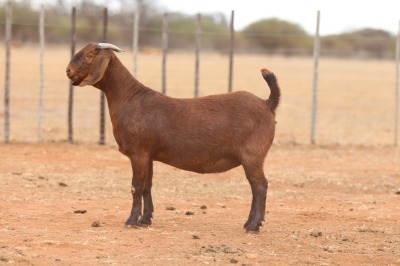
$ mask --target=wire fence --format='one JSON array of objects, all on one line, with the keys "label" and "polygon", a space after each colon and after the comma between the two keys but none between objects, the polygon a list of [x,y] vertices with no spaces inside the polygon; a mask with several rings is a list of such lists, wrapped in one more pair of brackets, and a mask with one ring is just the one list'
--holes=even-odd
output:
[{"label": "wire fence", "polygon": [[[195,32],[168,32],[168,14],[164,14],[163,32],[155,32],[150,42],[159,42],[159,49],[150,46],[138,47],[138,40],[143,30],[135,24],[129,29],[130,43],[122,42],[127,53],[119,56],[126,66],[146,85],[174,97],[194,97],[237,90],[248,90],[264,98],[268,97],[268,90],[256,70],[269,66],[277,75],[282,88],[283,99],[277,115],[278,125],[276,143],[354,144],[359,145],[398,145],[399,87],[399,42],[395,60],[319,58],[318,47],[319,11],[317,18],[317,29],[314,45],[314,57],[308,53],[304,56],[289,56],[235,52],[235,45],[239,40],[235,39],[233,12],[229,21],[230,35],[224,36],[223,53],[202,50],[205,39],[215,37],[201,29],[201,15],[196,16],[193,21],[197,25]],[[5,42],[3,54],[5,64],[0,69],[4,74],[4,95],[2,100],[4,112],[0,114],[4,127],[2,137],[6,143],[12,141],[32,142],[53,141],[113,143],[111,124],[107,115],[104,96],[96,97],[96,91],[80,88],[76,91],[66,78],[64,70],[70,58],[83,44],[77,36],[76,9],[71,14],[71,45],[48,45],[44,48],[47,27],[56,27],[44,24],[45,11],[41,11],[39,26],[36,30],[39,36],[39,46],[32,40],[27,46],[12,42],[12,7],[7,10]],[[170,51],[171,42],[185,34],[194,36],[186,51]],[[119,40],[108,36],[108,12],[104,8],[102,30],[93,41],[107,41],[119,44]],[[27,30],[33,30],[31,25],[25,25]],[[134,21],[138,21],[139,13]]]}]

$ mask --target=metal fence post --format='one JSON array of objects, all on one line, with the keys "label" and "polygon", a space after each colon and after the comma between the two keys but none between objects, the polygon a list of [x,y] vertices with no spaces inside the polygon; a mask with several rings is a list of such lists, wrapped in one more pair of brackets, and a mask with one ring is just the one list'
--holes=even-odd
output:
[{"label": "metal fence post", "polygon": [[400,56],[400,22],[399,20],[398,32],[397,36],[396,49],[396,77],[395,98],[395,119],[394,124],[395,122],[394,128],[395,126],[394,133],[394,145],[397,146],[398,144],[398,138],[399,118],[399,108],[400,88],[400,76],[399,78],[400,72],[399,66]]},{"label": "metal fence post", "polygon": [[168,42],[168,14],[166,13],[164,13],[163,19],[163,23],[162,42],[162,93],[165,94],[166,94],[166,62],[167,58]]},{"label": "metal fence post", "polygon": [[234,45],[234,10],[231,11],[230,30],[230,41],[229,60],[229,67],[228,88],[228,92],[232,92],[233,88],[233,82],[232,84],[233,78],[233,63]]},{"label": "metal fence post", "polygon": [[136,2],[136,10],[134,13],[134,18],[133,37],[133,52],[133,74],[136,79],[137,77],[137,73],[138,69],[137,62],[138,53],[139,39],[139,23],[140,13],[139,4],[137,0]]},{"label": "metal fence post", "polygon": [[[68,141],[69,143],[73,143],[73,104],[74,88],[71,81],[70,81],[69,85],[69,89],[68,108]],[[76,7],[72,7],[71,28],[71,60],[75,53],[76,39]]]},{"label": "metal fence post", "polygon": [[196,25],[196,30],[195,34],[196,38],[195,59],[195,78],[194,93],[194,97],[198,97],[199,93],[199,73],[200,59],[201,39],[201,15],[199,14],[197,14]]},{"label": "metal fence post", "polygon": [[11,50],[12,28],[12,8],[11,1],[8,1],[6,5],[6,15],[5,38],[5,48],[6,52],[5,59],[5,86],[4,107],[5,109],[4,114],[4,142],[8,144],[10,137],[10,64]]},{"label": "metal fence post", "polygon": [[41,142],[43,138],[42,137],[42,126],[43,106],[43,102],[44,80],[44,59],[45,41],[44,28],[45,12],[44,7],[42,4],[41,6],[39,24],[39,28],[40,50],[40,84],[39,97],[38,118],[38,141]]},{"label": "metal fence post", "polygon": [[314,54],[313,52],[314,60],[314,66],[313,87],[312,104],[312,108],[311,113],[312,111],[311,126],[311,133],[310,140],[312,144],[315,144],[316,118],[317,120],[317,107],[318,85],[318,73],[319,61],[320,39],[319,33],[320,19],[320,11],[317,11],[317,17],[316,32],[314,40]]},{"label": "metal fence post", "polygon": [[[101,90],[100,95],[100,133],[99,144],[104,146],[105,142],[105,94]],[[103,42],[106,42],[107,38],[108,18],[108,9],[104,7],[103,20],[103,36],[102,38]]]}]

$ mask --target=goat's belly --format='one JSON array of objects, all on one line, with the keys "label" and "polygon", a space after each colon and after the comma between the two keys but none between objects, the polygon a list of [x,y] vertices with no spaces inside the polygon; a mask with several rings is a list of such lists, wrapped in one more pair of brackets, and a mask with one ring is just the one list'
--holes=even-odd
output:
[{"label": "goat's belly", "polygon": [[222,158],[218,159],[202,158],[174,158],[156,158],[156,160],[175,167],[181,169],[194,172],[201,173],[214,173],[225,172],[242,164],[239,161],[233,158]]}]

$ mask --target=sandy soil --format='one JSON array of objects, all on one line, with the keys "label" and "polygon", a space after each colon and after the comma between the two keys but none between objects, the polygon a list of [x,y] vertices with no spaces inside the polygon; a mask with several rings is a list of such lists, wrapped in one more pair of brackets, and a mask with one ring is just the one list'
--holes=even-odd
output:
[{"label": "sandy soil", "polygon": [[[241,167],[222,174],[199,175],[156,163],[153,193],[156,215],[150,228],[124,229],[123,224],[129,213],[131,204],[130,185],[130,163],[112,146],[54,144],[0,144],[1,161],[0,170],[0,264],[39,265],[199,265],[207,264],[224,265],[400,265],[400,150],[391,147],[280,145],[274,145],[266,161],[265,168],[270,184],[267,205],[266,223],[258,234],[248,234],[243,231],[242,226],[247,217],[251,198],[250,190]],[[194,215],[187,215],[189,210]]]}]

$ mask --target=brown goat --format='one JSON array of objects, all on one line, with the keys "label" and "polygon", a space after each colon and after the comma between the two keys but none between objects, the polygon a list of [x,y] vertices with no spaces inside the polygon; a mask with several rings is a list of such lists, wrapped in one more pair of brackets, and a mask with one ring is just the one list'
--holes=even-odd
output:
[{"label": "brown goat", "polygon": [[[253,196],[250,212],[244,227],[247,231],[257,231],[264,220],[268,183],[263,171],[264,160],[273,141],[275,132],[275,111],[279,103],[280,91],[276,78],[273,73],[265,69],[260,70],[271,91],[269,99],[264,100],[250,93],[241,91],[192,99],[177,99],[166,96],[147,87],[134,78],[111,50],[122,51],[112,44],[98,43],[89,43],[73,57],[66,70],[68,76],[75,86],[91,85],[103,91],[106,96],[113,128],[113,133],[120,151],[130,159],[133,172],[132,183],[133,202],[130,216],[126,222],[125,226],[141,226],[150,225],[154,208],[151,195],[153,168],[153,161],[159,161],[178,168],[199,173],[212,173],[223,172],[238,166],[242,165],[251,187]],[[142,198],[144,207],[142,215]]]}]

